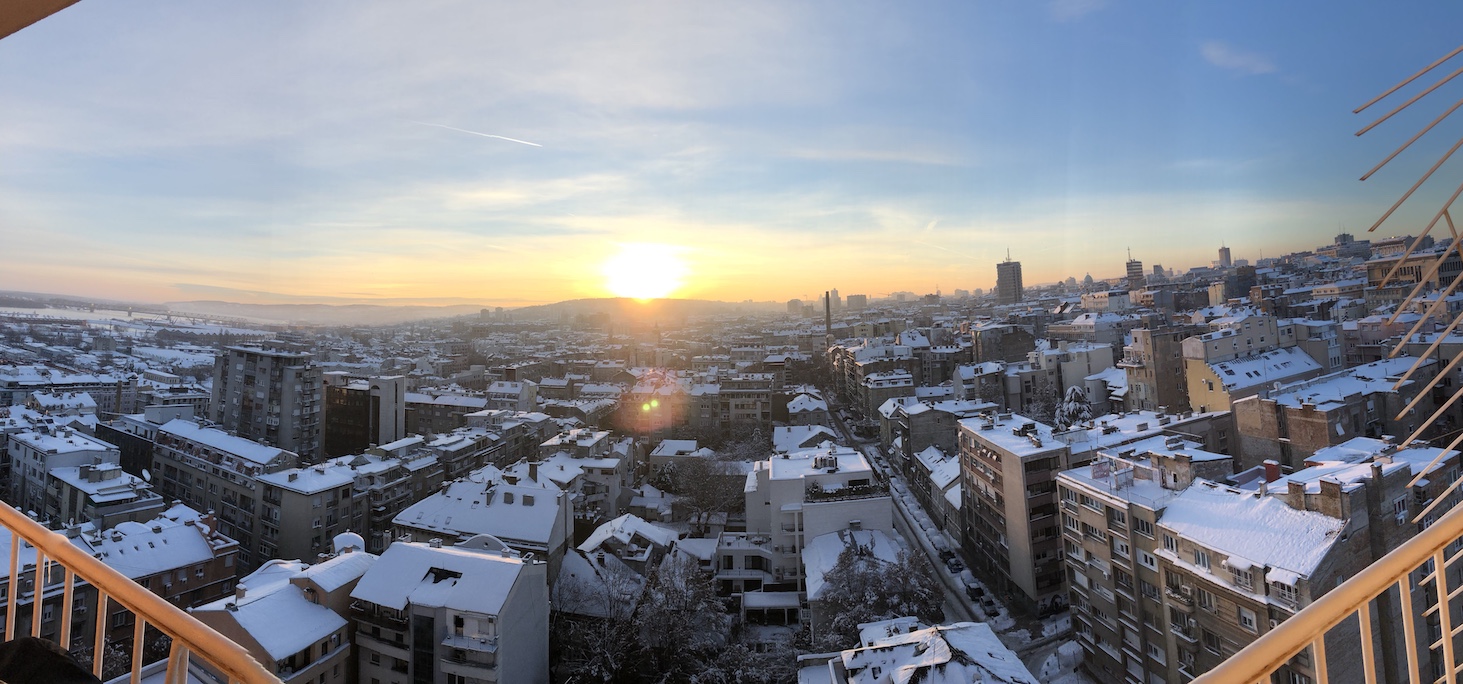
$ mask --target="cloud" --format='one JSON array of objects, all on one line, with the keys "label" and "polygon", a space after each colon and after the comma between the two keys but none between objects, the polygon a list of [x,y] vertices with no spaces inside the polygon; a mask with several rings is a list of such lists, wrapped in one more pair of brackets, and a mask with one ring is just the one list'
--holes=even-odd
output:
[{"label": "cloud", "polygon": [[1107,0],[1052,0],[1048,5],[1048,13],[1056,21],[1063,22],[1076,20],[1106,7]]},{"label": "cloud", "polygon": [[1208,41],[1203,44],[1200,49],[1202,56],[1211,64],[1223,69],[1254,75],[1272,73],[1278,70],[1276,66],[1267,58],[1257,53],[1244,51],[1220,41]]}]

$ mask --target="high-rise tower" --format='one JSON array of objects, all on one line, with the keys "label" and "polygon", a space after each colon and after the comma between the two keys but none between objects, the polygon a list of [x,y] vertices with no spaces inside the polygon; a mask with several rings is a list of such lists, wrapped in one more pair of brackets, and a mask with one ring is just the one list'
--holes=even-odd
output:
[{"label": "high-rise tower", "polygon": [[322,372],[310,353],[268,348],[250,345],[225,347],[215,361],[213,396],[210,417],[223,429],[246,438],[293,452],[308,460],[319,458],[322,450],[321,429],[323,401]]},{"label": "high-rise tower", "polygon": [[1020,262],[1010,260],[1009,251],[1006,260],[996,265],[997,273],[996,292],[998,304],[1009,304],[1021,302],[1023,298],[1022,272]]}]

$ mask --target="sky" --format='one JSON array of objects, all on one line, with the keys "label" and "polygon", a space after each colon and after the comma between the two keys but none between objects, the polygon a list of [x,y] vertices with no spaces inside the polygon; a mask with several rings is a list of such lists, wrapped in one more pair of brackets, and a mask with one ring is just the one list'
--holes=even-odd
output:
[{"label": "sky", "polygon": [[[1358,236],[1463,132],[1463,116],[1443,124],[1365,184],[1357,179],[1462,94],[1453,83],[1364,136],[1352,134],[1386,110],[1351,111],[1455,47],[1463,9],[1451,3],[1055,0],[1047,2],[378,2],[350,1],[218,3],[85,0],[0,42],[0,288],[149,301],[523,305],[658,289],[672,296],[733,301],[811,298],[830,288],[872,296],[993,287],[997,261],[1020,260],[1026,283],[1123,275],[1126,256],[1180,270],[1210,264],[1222,243],[1249,260],[1325,245],[1343,230]],[[1418,233],[1451,190],[1458,163],[1451,163],[1373,237]]]}]

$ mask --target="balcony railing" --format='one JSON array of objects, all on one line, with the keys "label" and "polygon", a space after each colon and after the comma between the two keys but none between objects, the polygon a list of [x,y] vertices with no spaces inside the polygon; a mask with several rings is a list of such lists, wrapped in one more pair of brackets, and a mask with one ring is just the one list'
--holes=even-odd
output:
[{"label": "balcony railing", "polygon": [[[1196,680],[1204,684],[1229,684],[1237,682],[1270,682],[1272,674],[1308,648],[1313,649],[1311,659],[1317,684],[1326,684],[1328,677],[1327,634],[1354,616],[1361,646],[1359,655],[1366,682],[1382,681],[1373,637],[1390,638],[1391,634],[1379,634],[1373,622],[1372,601],[1395,588],[1399,591],[1390,597],[1399,600],[1405,649],[1400,649],[1410,683],[1435,681],[1431,674],[1420,676],[1422,655],[1440,649],[1447,674],[1444,681],[1455,682],[1460,668],[1453,638],[1440,638],[1426,644],[1418,643],[1418,622],[1436,615],[1444,635],[1456,635],[1463,630],[1463,621],[1452,606],[1457,600],[1445,600],[1441,605],[1423,606],[1422,591],[1431,583],[1435,596],[1456,598],[1463,587],[1450,586],[1448,569],[1462,567],[1463,551],[1448,554],[1448,548],[1463,535],[1463,507],[1453,509],[1439,521],[1332,590]],[[1357,654],[1337,654],[1332,661],[1340,664],[1340,658],[1354,658]],[[1413,573],[1425,571],[1419,580],[1413,581]]]},{"label": "balcony railing", "polygon": [[[20,539],[32,546],[36,552],[34,581],[44,586],[50,569],[58,565],[65,570],[58,644],[72,644],[72,618],[77,578],[97,590],[96,629],[92,644],[103,643],[109,624],[109,600],[136,615],[133,635],[131,682],[139,682],[143,666],[144,634],[149,626],[171,638],[171,645],[166,667],[166,681],[180,681],[193,659],[222,674],[232,683],[277,684],[281,681],[263,668],[245,649],[73,545],[67,537],[47,529],[6,504],[0,502],[0,522],[12,535],[9,558],[9,587],[21,586],[19,561]],[[11,600],[6,608],[4,639],[8,641],[19,636],[15,632],[19,600]],[[42,629],[42,601],[31,602],[30,636],[39,637]],[[92,671],[98,678],[103,673],[105,648],[93,648]]]}]

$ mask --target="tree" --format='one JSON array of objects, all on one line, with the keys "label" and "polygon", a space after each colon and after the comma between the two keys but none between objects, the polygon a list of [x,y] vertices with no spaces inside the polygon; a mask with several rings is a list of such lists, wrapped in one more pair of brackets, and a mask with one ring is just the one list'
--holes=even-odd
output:
[{"label": "tree", "polygon": [[744,481],[739,475],[739,471],[729,462],[695,456],[680,458],[661,469],[652,480],[653,485],[678,496],[677,505],[684,508],[690,515],[693,522],[693,532],[699,536],[709,533],[709,517],[715,513],[728,513],[739,510],[745,506]]},{"label": "tree", "polygon": [[1027,399],[1024,411],[1025,417],[1044,424],[1054,423],[1056,411],[1060,404],[1060,400],[1057,388],[1049,379],[1038,380],[1031,396]]},{"label": "tree", "polygon": [[892,563],[873,557],[862,547],[854,545],[845,549],[833,567],[824,577],[825,588],[818,599],[828,617],[827,625],[817,637],[816,650],[838,650],[850,647],[858,642],[857,626],[862,623],[913,615],[928,624],[936,624],[944,620],[943,607],[944,597],[928,561],[923,554],[901,551]]},{"label": "tree", "polygon": [[1074,385],[1068,390],[1062,403],[1055,412],[1055,426],[1059,429],[1065,429],[1071,426],[1092,420],[1093,417],[1089,400],[1085,391],[1082,387]]},{"label": "tree", "polygon": [[711,578],[701,571],[696,561],[688,556],[673,554],[666,557],[649,578],[646,590],[636,614],[637,631],[642,643],[640,664],[643,681],[666,682],[694,681],[697,674],[706,670],[709,663],[717,659],[726,647],[731,618],[726,614],[724,605],[715,593]]},{"label": "tree", "polygon": [[637,658],[637,630],[634,614],[644,588],[644,580],[615,559],[590,576],[576,577],[569,570],[568,563],[553,587],[550,632],[556,661],[555,668],[556,680],[568,683],[592,682],[607,683],[632,679],[634,664]]}]

